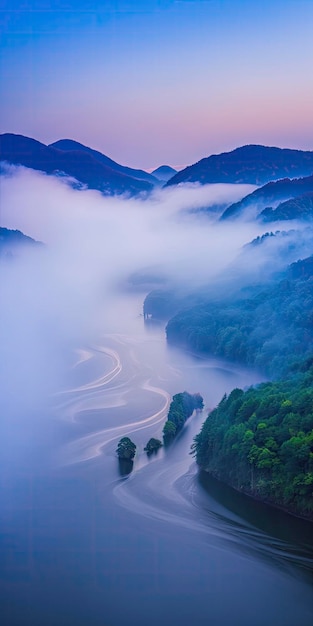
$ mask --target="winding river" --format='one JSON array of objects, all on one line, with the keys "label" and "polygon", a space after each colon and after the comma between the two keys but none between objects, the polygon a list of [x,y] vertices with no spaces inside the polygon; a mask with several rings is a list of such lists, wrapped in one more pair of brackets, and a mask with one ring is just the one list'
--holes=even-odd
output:
[{"label": "winding river", "polygon": [[[200,359],[166,346],[163,327],[144,325],[140,312],[140,299],[131,295],[120,298],[124,314],[113,331],[100,337],[94,345],[81,347],[74,353],[65,386],[55,394],[43,425],[37,416],[28,416],[29,425],[36,433],[25,455],[2,474],[1,613],[3,626],[153,626],[196,625],[205,626],[310,626],[313,618],[312,565],[313,548],[312,525],[236,493],[199,472],[189,452],[193,437],[199,430],[208,408],[214,406],[224,394],[236,386],[244,387],[260,380],[259,374],[210,359]],[[172,394],[185,390],[202,393],[206,406],[204,413],[192,416],[173,445],[149,459],[142,449],[151,436],[160,437]],[[119,466],[115,453],[117,442],[124,435],[130,436],[138,446],[132,473],[127,473]]]}]

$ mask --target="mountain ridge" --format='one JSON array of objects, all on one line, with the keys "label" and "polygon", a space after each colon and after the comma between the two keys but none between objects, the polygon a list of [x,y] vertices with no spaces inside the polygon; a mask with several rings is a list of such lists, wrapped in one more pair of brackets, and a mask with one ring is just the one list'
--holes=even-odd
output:
[{"label": "mountain ridge", "polygon": [[64,152],[77,151],[81,151],[86,152],[105,165],[110,168],[128,176],[130,176],[139,180],[144,180],[154,184],[158,182],[154,176],[143,170],[130,168],[130,167],[121,165],[99,151],[86,146],[74,140],[68,139],[61,139],[48,145],[48,147],[63,150]]},{"label": "mountain ridge", "polygon": [[243,198],[239,201],[228,206],[221,216],[219,220],[235,219],[241,216],[244,211],[254,208],[255,213],[269,207],[274,208],[280,203],[313,192],[313,175],[305,177],[292,179],[288,178],[281,179],[277,181],[272,181],[255,190]]},{"label": "mountain ridge", "polygon": [[31,249],[42,249],[44,245],[42,242],[36,240],[29,236],[24,234],[22,231],[15,229],[9,229],[4,227],[0,227],[0,260],[10,260],[14,258],[18,253],[24,250]]},{"label": "mountain ridge", "polygon": [[313,151],[307,151],[258,145],[259,144],[251,144],[239,147],[231,151],[213,155],[206,157],[182,170],[166,183],[166,187],[182,183],[198,183],[202,184],[215,183],[248,184],[264,185],[265,183],[287,177],[291,178],[308,176],[313,173]]},{"label": "mountain ridge", "polygon": [[0,136],[0,160],[30,168],[50,174],[57,174],[64,173],[86,185],[91,189],[95,189],[109,195],[114,194],[125,194],[135,195],[152,191],[154,185],[146,181],[130,177],[103,164],[86,151],[66,151],[48,146],[34,139],[21,135],[6,133]]},{"label": "mountain ridge", "polygon": [[312,220],[313,216],[313,191],[302,195],[294,197],[281,203],[274,209],[270,207],[265,208],[258,217],[264,222],[270,222],[296,219],[307,220]]}]

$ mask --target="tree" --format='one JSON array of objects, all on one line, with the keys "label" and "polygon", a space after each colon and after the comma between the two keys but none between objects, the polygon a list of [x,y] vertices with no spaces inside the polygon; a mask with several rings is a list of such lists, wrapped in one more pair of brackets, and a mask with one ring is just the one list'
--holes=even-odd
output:
[{"label": "tree", "polygon": [[150,454],[157,451],[163,445],[161,441],[158,439],[154,438],[150,438],[144,449],[148,454]]},{"label": "tree", "polygon": [[240,390],[233,390],[228,397],[224,396],[218,406],[210,413],[199,434],[195,437],[192,451],[199,465],[218,479],[240,490],[266,501],[286,508],[291,512],[313,519],[313,394],[313,361],[298,366],[290,376],[279,381],[263,383],[244,392]]},{"label": "tree", "polygon": [[203,410],[204,406],[204,404],[203,397],[199,394],[201,393],[195,393],[194,395],[193,393],[194,407],[197,410]]},{"label": "tree", "polygon": [[164,440],[168,440],[167,441],[175,437],[177,428],[176,429],[176,425],[171,420],[167,420],[165,423],[163,430],[163,434]]},{"label": "tree", "polygon": [[134,458],[136,451],[136,445],[132,442],[130,438],[126,437],[122,437],[124,438],[121,438],[118,444],[116,452],[120,460],[121,459],[127,460],[131,460]]}]

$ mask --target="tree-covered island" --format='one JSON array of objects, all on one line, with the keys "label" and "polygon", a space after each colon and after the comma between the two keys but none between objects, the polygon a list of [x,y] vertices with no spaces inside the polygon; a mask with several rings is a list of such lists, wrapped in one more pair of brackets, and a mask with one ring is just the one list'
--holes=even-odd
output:
[{"label": "tree-covered island", "polygon": [[150,438],[146,445],[144,449],[144,451],[146,451],[148,455],[158,451],[161,448],[163,444],[162,443],[159,439],[154,438]]},{"label": "tree-covered island", "polygon": [[204,406],[203,399],[199,393],[191,394],[185,391],[181,393],[175,394],[170,405],[168,415],[163,430],[163,435],[164,443],[169,443],[179,433],[186,421],[192,414],[194,410],[202,410]]},{"label": "tree-covered island", "polygon": [[125,437],[121,438],[118,444],[116,452],[120,460],[127,460],[131,461],[134,459],[136,452],[136,446],[131,440],[129,437]]}]

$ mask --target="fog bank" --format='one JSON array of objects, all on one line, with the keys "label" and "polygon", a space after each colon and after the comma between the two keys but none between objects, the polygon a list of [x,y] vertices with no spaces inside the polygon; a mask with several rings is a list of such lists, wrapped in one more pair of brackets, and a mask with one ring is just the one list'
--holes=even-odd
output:
[{"label": "fog bank", "polygon": [[[3,410],[7,411],[36,406],[61,385],[67,365],[67,356],[73,349],[82,347],[96,340],[99,335],[126,331],[125,322],[122,318],[118,289],[132,273],[155,267],[171,281],[192,288],[206,284],[222,274],[227,277],[228,269],[240,253],[242,246],[262,233],[264,228],[261,224],[216,222],[214,215],[187,211],[219,204],[231,203],[250,192],[253,188],[247,185],[231,185],[185,186],[157,191],[147,200],[119,197],[105,197],[96,191],[74,189],[67,179],[50,176],[21,167],[8,166],[1,180],[1,226],[18,230],[46,244],[42,249],[25,250],[9,261],[1,261],[0,339],[2,347],[1,365],[3,385]],[[254,270],[261,271],[262,257]]]}]

